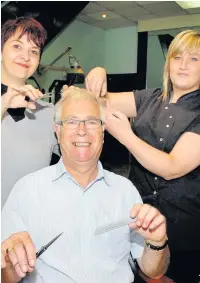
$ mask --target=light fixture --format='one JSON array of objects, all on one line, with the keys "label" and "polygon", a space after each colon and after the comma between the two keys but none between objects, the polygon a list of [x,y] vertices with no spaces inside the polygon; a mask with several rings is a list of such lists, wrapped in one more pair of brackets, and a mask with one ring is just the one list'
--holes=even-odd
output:
[{"label": "light fixture", "polygon": [[103,15],[102,13],[102,18],[106,18],[107,16],[108,15],[104,13]]},{"label": "light fixture", "polygon": [[[80,64],[80,61],[74,56],[72,54],[68,54],[69,52],[71,52],[72,48],[73,47],[68,47],[66,50],[57,57],[48,65],[39,65],[37,72],[40,76],[41,75],[45,74],[48,70],[59,71],[65,71],[67,74],[67,83],[71,85],[75,83],[76,84],[80,84],[84,83],[84,79],[85,77],[84,72]],[[67,67],[59,67],[53,66],[56,62],[62,58],[66,53],[68,56],[69,64],[69,68]]]},{"label": "light fixture", "polygon": [[[58,56],[48,65],[43,65],[39,64],[37,71],[39,75],[42,75],[49,70],[56,70],[56,68],[59,72],[60,68],[54,67],[53,65],[66,54],[70,52],[72,49],[72,47],[68,47],[65,51]],[[64,68],[66,69],[67,72],[68,70],[68,68]]]},{"label": "light fixture", "polygon": [[197,8],[199,8],[200,6],[200,1],[176,1],[176,3],[184,9]]},{"label": "light fixture", "polygon": [[69,54],[69,62],[70,68],[67,74],[67,78],[68,82],[69,85],[74,84],[80,84],[84,83],[84,79],[85,77],[84,72],[81,66],[80,67],[80,63],[76,57],[71,54]]}]

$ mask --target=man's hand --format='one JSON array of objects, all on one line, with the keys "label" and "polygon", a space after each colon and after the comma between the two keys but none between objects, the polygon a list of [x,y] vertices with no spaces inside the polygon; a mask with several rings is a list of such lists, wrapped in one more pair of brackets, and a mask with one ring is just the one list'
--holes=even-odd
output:
[{"label": "man's hand", "polygon": [[96,97],[105,96],[107,92],[107,82],[106,71],[104,68],[100,67],[96,67],[90,71],[86,77],[85,81],[86,89],[91,92],[94,93],[95,93]]},{"label": "man's hand", "polygon": [[[1,100],[2,106],[1,105],[2,111],[6,111],[9,108],[23,108],[35,109],[36,107],[34,103],[37,99],[39,99],[43,97],[43,94],[37,89],[36,89],[31,85],[24,85],[23,87],[19,88],[18,88],[14,86],[9,86],[7,92],[2,96]],[[26,95],[27,96],[29,97],[31,101],[29,102],[25,100]]]},{"label": "man's hand", "polygon": [[162,246],[165,242],[167,238],[166,233],[166,220],[164,216],[155,208],[147,204],[136,204],[132,209],[130,214],[132,218],[136,218],[135,222],[134,222],[129,225],[130,227],[131,228],[135,230],[146,239],[146,241],[153,245],[158,246]]},{"label": "man's hand", "polygon": [[30,236],[27,232],[20,232],[12,235],[2,243],[1,248],[1,264],[2,274],[3,278],[6,278],[5,282],[12,282],[16,280],[16,282],[20,280],[25,277],[27,272],[33,272],[36,261],[36,251],[34,245]]},{"label": "man's hand", "polygon": [[[166,231],[166,220],[164,216],[155,208],[147,204],[136,204],[132,209],[130,214],[132,218],[135,218],[135,222],[131,223],[129,226],[145,238],[145,239],[150,245],[158,247],[162,247],[166,242],[167,238]],[[168,246],[158,251],[150,248],[145,247],[141,258],[137,259],[139,265],[142,273],[146,276],[153,279],[160,279],[166,272],[169,265],[170,258],[170,254]]]}]

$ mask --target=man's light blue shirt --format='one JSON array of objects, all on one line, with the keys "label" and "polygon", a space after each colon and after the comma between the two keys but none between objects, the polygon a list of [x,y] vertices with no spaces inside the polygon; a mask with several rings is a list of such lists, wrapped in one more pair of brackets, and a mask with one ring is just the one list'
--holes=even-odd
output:
[{"label": "man's light blue shirt", "polygon": [[137,258],[141,257],[143,251],[144,241],[135,231],[131,231],[128,225],[99,235],[95,235],[95,230],[101,226],[128,218],[131,208],[137,203],[142,203],[141,197],[136,189],[128,179],[103,169],[101,163],[98,161],[98,177],[85,188],[81,187],[66,170],[61,159],[57,165],[50,166],[24,177],[17,182],[12,191],[3,209],[2,218],[2,240],[7,239],[11,234],[22,231],[27,231],[31,236],[37,251],[60,233],[64,234],[46,250],[37,261],[36,270],[25,279],[24,282],[70,283],[74,282],[79,283],[130,283],[134,281],[134,276],[130,268],[128,260],[131,251],[133,258]]}]

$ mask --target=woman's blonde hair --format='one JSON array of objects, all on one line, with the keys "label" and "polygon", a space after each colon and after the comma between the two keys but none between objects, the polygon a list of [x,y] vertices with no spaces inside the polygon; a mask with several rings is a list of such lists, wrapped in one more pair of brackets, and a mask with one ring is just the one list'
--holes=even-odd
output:
[{"label": "woman's blonde hair", "polygon": [[200,31],[194,30],[185,30],[177,35],[170,44],[166,60],[164,67],[163,80],[163,91],[162,96],[163,100],[165,100],[169,97],[172,90],[173,90],[173,86],[170,77],[170,59],[175,57],[177,54],[181,54],[185,52],[194,53],[199,49],[200,49]]},{"label": "woman's blonde hair", "polygon": [[96,98],[95,96],[96,95],[89,92],[85,89],[72,86],[62,92],[62,96],[60,100],[56,103],[55,108],[55,112],[54,119],[55,123],[59,122],[61,119],[63,103],[67,100],[65,99],[78,100],[84,99],[86,100],[90,100],[97,104],[100,108],[100,113],[101,119],[104,123],[104,112],[105,108],[104,104],[101,100]]}]

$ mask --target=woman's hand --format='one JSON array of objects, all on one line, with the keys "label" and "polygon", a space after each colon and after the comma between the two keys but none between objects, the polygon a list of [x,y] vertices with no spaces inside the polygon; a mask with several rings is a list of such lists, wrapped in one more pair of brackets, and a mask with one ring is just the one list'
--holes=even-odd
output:
[{"label": "woman's hand", "polygon": [[110,107],[109,101],[107,99],[106,103],[105,118],[105,127],[108,132],[120,142],[125,145],[124,143],[125,139],[125,136],[127,139],[127,135],[131,135],[133,134],[130,123],[127,117],[122,113]]},{"label": "woman's hand", "polygon": [[[34,102],[38,99],[42,98],[43,96],[43,94],[37,89],[36,89],[31,85],[24,85],[23,87],[19,88],[18,88],[14,86],[9,86],[6,93],[1,97],[1,118],[5,112],[8,108],[22,108],[35,109],[36,107]],[[30,98],[31,101],[26,101],[25,98],[26,96]]]},{"label": "woman's hand", "polygon": [[89,72],[85,80],[86,89],[91,92],[94,93],[95,93],[96,97],[98,97],[105,96],[107,92],[107,82],[106,71],[104,68],[100,67],[96,67]]}]

